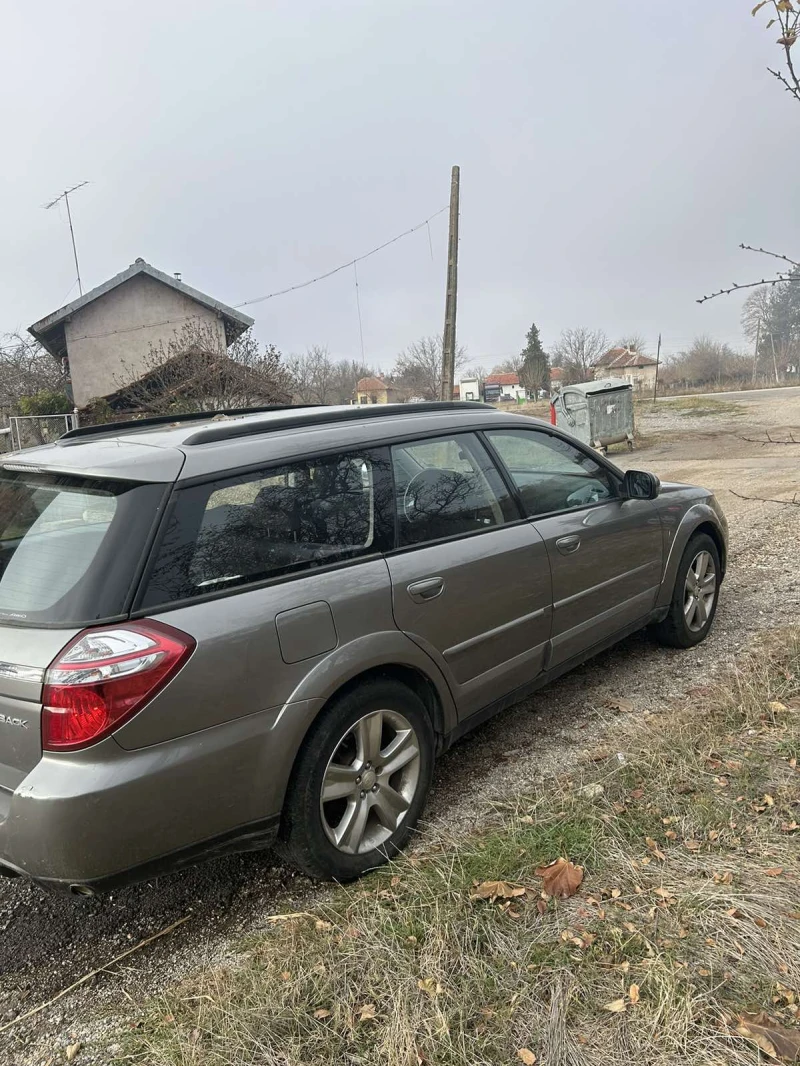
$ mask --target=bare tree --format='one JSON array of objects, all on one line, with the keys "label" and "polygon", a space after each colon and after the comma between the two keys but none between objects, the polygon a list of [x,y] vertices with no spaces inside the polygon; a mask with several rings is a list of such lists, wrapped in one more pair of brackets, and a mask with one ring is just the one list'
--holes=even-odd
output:
[{"label": "bare tree", "polygon": [[521,354],[507,358],[492,368],[492,374],[505,373],[514,373],[520,375],[523,368],[525,359],[524,354]]},{"label": "bare tree", "polygon": [[22,337],[16,333],[0,337],[0,408],[17,409],[21,399],[35,396],[41,393],[64,394],[66,383],[62,368],[58,361],[36,341]]},{"label": "bare tree", "polygon": [[250,330],[245,332],[227,348],[214,327],[191,322],[168,343],[152,346],[144,367],[132,382],[123,381],[114,397],[109,398],[113,407],[158,414],[243,408],[289,402],[291,393],[289,377],[283,365],[280,352],[272,345],[260,346]]},{"label": "bare tree", "polygon": [[553,365],[562,369],[562,383],[569,384],[587,381],[593,379],[593,366],[610,347],[606,334],[601,330],[592,330],[586,327],[564,329],[552,351]]},{"label": "bare tree", "polygon": [[624,335],[617,340],[615,346],[628,349],[628,350],[643,354],[646,349],[646,342],[642,335],[635,333]]},{"label": "bare tree", "polygon": [[[422,337],[398,355],[393,374],[394,379],[412,394],[428,400],[439,400],[441,393],[443,354],[443,346],[442,335]],[[464,347],[459,347],[455,354],[455,370],[458,371],[466,365],[466,355]]]},{"label": "bare tree", "polygon": [[326,405],[333,402],[333,392],[336,375],[335,367],[326,347],[318,345],[311,345],[304,355],[293,355],[287,360],[286,367],[292,381],[294,397],[301,403]]}]

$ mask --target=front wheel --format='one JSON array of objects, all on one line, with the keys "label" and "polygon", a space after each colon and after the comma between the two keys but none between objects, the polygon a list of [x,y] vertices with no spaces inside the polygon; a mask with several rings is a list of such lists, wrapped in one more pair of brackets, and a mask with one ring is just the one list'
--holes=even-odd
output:
[{"label": "front wheel", "polygon": [[394,857],[407,841],[426,801],[433,769],[434,735],[427,709],[411,690],[395,681],[377,679],[362,683],[329,705],[312,728],[295,765],[284,808],[279,845],[287,859],[309,877],[341,881],[351,880]]},{"label": "front wheel", "polygon": [[711,628],[717,607],[721,569],[718,549],[711,537],[706,534],[697,534],[691,538],[684,552],[679,565],[669,612],[663,621],[654,626],[655,637],[665,645],[681,648],[690,648],[704,640]]}]

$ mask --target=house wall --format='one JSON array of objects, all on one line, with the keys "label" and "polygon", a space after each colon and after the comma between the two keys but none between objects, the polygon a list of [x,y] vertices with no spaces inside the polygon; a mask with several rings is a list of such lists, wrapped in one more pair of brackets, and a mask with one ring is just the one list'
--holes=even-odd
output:
[{"label": "house wall", "polygon": [[630,382],[635,390],[652,389],[655,383],[656,364],[639,367],[624,367],[618,368],[596,367],[594,377],[598,380],[609,377],[618,378]]},{"label": "house wall", "polygon": [[367,405],[375,403],[380,404],[394,403],[399,402],[399,393],[397,389],[390,387],[385,389],[381,389],[371,390],[367,392],[361,391],[357,392],[357,403],[360,405]]},{"label": "house wall", "polygon": [[70,372],[75,404],[80,408],[94,398],[106,396],[135,380],[151,367],[150,347],[173,340],[188,323],[193,322],[216,332],[222,351],[226,348],[223,320],[213,311],[204,307],[185,295],[146,275],[137,275],[99,298],[78,312],[66,323],[65,332]]}]

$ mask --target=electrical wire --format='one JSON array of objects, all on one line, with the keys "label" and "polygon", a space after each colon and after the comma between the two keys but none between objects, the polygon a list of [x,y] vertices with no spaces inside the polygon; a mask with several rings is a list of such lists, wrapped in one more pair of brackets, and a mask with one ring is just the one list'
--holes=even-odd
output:
[{"label": "electrical wire", "polygon": [[429,225],[430,221],[449,210],[449,205],[439,210],[420,223],[394,237],[364,254],[308,280],[278,291],[259,297],[250,299],[233,306],[239,308],[266,301],[309,286],[326,279],[366,259],[392,245],[402,239]]}]

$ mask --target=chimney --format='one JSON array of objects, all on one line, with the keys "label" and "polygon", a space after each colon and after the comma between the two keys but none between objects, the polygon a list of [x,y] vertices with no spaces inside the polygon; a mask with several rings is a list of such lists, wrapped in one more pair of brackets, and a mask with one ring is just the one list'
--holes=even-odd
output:
[{"label": "chimney", "polygon": [[181,272],[174,272],[174,276],[175,280],[180,281],[181,281]]}]

